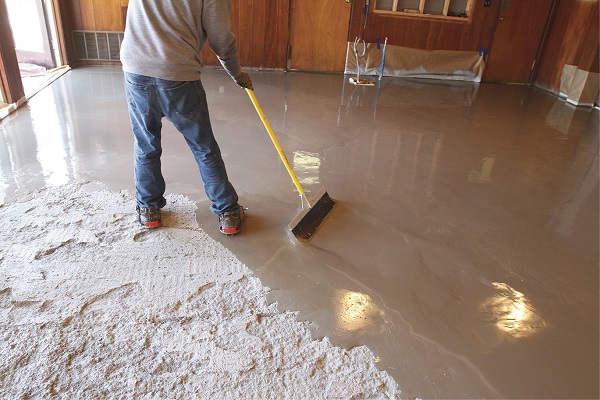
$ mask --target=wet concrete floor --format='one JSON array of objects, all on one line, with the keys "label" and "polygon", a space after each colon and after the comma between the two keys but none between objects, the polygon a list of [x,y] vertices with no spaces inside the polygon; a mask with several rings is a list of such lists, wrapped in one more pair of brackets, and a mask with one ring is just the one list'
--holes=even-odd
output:
[{"label": "wet concrete floor", "polygon": [[[367,345],[378,359],[379,366],[394,376],[405,398],[599,398],[599,219],[598,110],[574,107],[553,95],[533,87],[385,78],[372,87],[354,87],[341,75],[271,72],[251,72],[255,93],[309,196],[324,186],[338,204],[312,241],[299,244],[286,226],[300,212],[300,199],[249,100],[223,71],[206,70],[203,76],[213,124],[231,178],[248,213],[242,234],[229,239],[218,234],[216,217],[210,213],[195,163],[183,140],[170,123],[165,122],[163,164],[168,193],[183,193],[198,204],[197,221],[208,234],[225,245],[263,281],[282,310],[298,310],[298,319],[310,321],[314,337],[327,337],[337,346]],[[75,181],[102,181],[109,189],[133,191],[132,142],[119,67],[84,67],[69,72],[0,123],[0,204],[24,198],[33,190]]]}]

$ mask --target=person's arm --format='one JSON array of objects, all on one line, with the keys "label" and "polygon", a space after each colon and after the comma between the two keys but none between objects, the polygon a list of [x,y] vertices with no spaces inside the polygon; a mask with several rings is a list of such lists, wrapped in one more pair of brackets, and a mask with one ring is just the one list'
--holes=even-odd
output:
[{"label": "person's arm", "polygon": [[252,89],[252,83],[248,74],[242,71],[240,65],[236,39],[230,29],[231,0],[204,0],[202,16],[202,24],[208,40],[211,49],[216,55],[223,67],[236,83],[243,88],[247,88]]}]

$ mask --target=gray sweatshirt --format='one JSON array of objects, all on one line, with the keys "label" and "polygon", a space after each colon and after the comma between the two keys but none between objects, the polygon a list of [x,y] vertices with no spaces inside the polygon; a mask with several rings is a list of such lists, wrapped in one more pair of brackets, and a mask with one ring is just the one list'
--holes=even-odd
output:
[{"label": "gray sweatshirt", "polygon": [[179,81],[191,81],[200,79],[202,64],[200,54],[207,40],[224,68],[235,81],[239,80],[242,73],[239,62],[236,40],[230,29],[231,0],[130,0],[123,43],[121,48],[120,57],[125,72],[168,80]]}]

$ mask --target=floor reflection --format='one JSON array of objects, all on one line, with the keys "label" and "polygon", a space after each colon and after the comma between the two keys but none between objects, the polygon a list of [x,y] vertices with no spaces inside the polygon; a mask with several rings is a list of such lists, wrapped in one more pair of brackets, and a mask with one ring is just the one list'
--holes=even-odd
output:
[{"label": "floor reflection", "polygon": [[383,312],[372,300],[370,296],[363,293],[344,290],[337,290],[335,299],[334,300],[337,304],[337,323],[339,328],[343,331],[356,331],[362,329],[369,329],[369,325],[373,325],[373,320],[382,316]]},{"label": "floor reflection", "polygon": [[47,91],[38,94],[46,106],[42,108],[35,108],[31,109],[31,117],[33,125],[33,130],[37,144],[37,159],[40,165],[41,173],[45,176],[46,184],[50,186],[56,186],[68,183],[72,178],[68,164],[71,163],[70,155],[66,153],[70,148],[70,144],[68,138],[71,135],[68,129],[65,130],[59,118],[61,114],[58,109],[51,92]]},{"label": "floor reflection", "polygon": [[489,322],[494,323],[497,328],[511,337],[517,339],[528,337],[538,332],[546,326],[544,320],[532,306],[524,294],[516,290],[505,283],[494,282],[492,285],[496,291],[496,295],[486,300],[481,306],[481,312],[485,315],[489,317]]}]

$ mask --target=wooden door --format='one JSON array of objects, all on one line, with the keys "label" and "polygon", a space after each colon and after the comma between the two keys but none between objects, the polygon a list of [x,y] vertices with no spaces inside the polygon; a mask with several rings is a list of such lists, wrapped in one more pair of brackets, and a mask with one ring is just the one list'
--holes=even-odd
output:
[{"label": "wooden door", "polygon": [[288,68],[294,70],[339,72],[344,70],[351,10],[351,2],[347,0],[291,0],[289,52]]},{"label": "wooden door", "polygon": [[502,2],[496,27],[486,64],[483,80],[489,82],[529,83],[552,6],[553,0],[496,0]]},{"label": "wooden door", "polygon": [[[237,39],[240,62],[243,68],[284,70],[287,65],[287,47],[289,43],[289,15],[290,9],[289,0],[232,0],[231,29]],[[207,44],[202,53],[202,59],[205,65],[221,66],[218,60]]]},{"label": "wooden door", "polygon": [[25,92],[22,83],[18,61],[15,49],[15,45],[5,0],[0,0],[0,84],[2,95],[2,99],[4,103],[12,104],[17,102],[25,97]]}]

